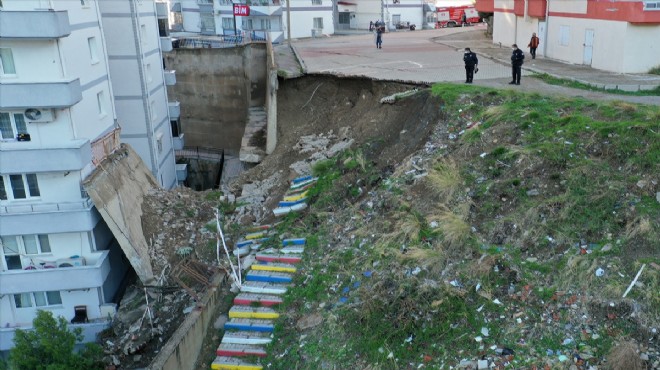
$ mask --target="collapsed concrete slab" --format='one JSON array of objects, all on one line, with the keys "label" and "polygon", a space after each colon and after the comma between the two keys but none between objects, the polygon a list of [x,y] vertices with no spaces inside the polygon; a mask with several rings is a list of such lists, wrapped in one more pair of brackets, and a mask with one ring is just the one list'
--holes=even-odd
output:
[{"label": "collapsed concrete slab", "polygon": [[144,197],[150,189],[159,187],[158,183],[136,152],[128,145],[122,144],[120,148],[101,162],[88,178],[83,182],[83,186],[120,245],[124,253],[143,284],[150,284],[154,279],[149,250],[142,228],[142,204]]}]

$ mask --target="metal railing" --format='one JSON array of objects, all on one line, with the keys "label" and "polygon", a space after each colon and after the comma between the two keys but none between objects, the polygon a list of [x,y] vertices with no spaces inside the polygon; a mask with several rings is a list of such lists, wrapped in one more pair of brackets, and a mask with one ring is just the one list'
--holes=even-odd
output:
[{"label": "metal railing", "polygon": [[267,31],[253,31],[247,32],[243,31],[236,34],[214,36],[214,39],[186,38],[180,38],[178,41],[178,48],[226,48],[232,46],[243,45],[251,43],[265,43],[267,39]]},{"label": "metal railing", "polygon": [[47,203],[16,204],[12,205],[6,205],[0,206],[0,214],[16,214],[35,213],[56,212],[60,212],[84,210],[90,209],[93,205],[91,198],[87,198],[79,201],[71,202]]}]

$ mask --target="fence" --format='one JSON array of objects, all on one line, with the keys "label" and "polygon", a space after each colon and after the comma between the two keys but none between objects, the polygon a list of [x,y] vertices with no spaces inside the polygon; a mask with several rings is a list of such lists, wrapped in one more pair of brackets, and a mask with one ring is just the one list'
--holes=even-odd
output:
[{"label": "fence", "polygon": [[265,43],[267,40],[267,32],[259,31],[245,32],[243,31],[236,34],[213,36],[213,38],[180,38],[174,44],[175,48],[224,48],[252,43]]}]

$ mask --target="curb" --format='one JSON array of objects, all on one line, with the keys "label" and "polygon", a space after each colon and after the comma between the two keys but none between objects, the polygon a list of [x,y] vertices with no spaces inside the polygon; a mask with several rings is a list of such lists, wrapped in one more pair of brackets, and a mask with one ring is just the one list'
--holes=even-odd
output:
[{"label": "curb", "polygon": [[293,52],[295,57],[302,69],[302,74],[305,75],[307,74],[307,68],[305,64],[303,59],[300,56],[297,50],[293,44],[290,44],[289,46]]}]

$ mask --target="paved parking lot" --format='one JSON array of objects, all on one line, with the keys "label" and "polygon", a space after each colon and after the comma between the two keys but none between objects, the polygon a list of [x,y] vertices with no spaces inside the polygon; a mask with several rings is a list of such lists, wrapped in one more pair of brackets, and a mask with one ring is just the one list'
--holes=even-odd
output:
[{"label": "paved parking lot", "polygon": [[[392,32],[384,34],[382,50],[375,47],[375,38],[373,34],[367,34],[304,40],[296,42],[294,46],[298,54],[304,62],[307,73],[327,73],[339,75],[362,76],[378,79],[410,81],[430,83],[444,81],[460,82],[465,80],[465,71],[462,59],[463,51],[452,47],[433,42],[433,38],[447,34],[465,32],[476,27],[448,29]],[[480,58],[479,71],[475,80],[496,79],[510,79],[511,72],[510,67],[486,58]]]}]

